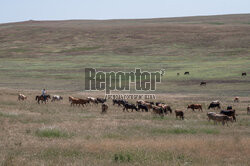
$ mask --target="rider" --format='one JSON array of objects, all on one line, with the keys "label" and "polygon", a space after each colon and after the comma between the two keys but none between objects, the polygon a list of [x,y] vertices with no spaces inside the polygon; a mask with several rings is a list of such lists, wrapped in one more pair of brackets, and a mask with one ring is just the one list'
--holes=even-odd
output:
[{"label": "rider", "polygon": [[44,88],[42,91],[42,97],[46,98],[46,90]]}]

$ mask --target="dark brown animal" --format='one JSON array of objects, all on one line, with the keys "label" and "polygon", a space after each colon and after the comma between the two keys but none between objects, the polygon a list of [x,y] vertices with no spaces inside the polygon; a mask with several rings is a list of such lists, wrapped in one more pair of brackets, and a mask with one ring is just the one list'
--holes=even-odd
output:
[{"label": "dark brown animal", "polygon": [[206,82],[202,81],[200,84],[200,86],[206,86]]},{"label": "dark brown animal", "polygon": [[100,113],[107,113],[108,107],[109,106],[105,103],[103,103],[102,106],[102,112]]},{"label": "dark brown animal", "polygon": [[41,96],[43,95],[39,96],[35,96],[37,97],[35,98],[39,105],[41,100],[42,102],[43,103],[47,104],[45,103],[49,101],[47,100],[51,98],[50,95]]},{"label": "dark brown animal", "polygon": [[239,97],[235,97],[234,100],[234,102],[239,102]]},{"label": "dark brown animal", "polygon": [[244,72],[243,71],[242,76],[246,76],[247,74],[248,73]]},{"label": "dark brown animal", "polygon": [[250,106],[248,106],[247,109],[247,114],[250,114]]},{"label": "dark brown animal", "polygon": [[184,112],[180,110],[175,110],[176,118],[176,120],[179,116],[180,118],[180,119],[184,120]]},{"label": "dark brown animal", "polygon": [[221,110],[220,113],[221,114],[229,116],[231,116],[235,122],[236,120],[236,111],[234,110]]},{"label": "dark brown animal", "polygon": [[129,108],[130,109],[133,110],[130,112],[133,112],[134,108],[137,112],[138,110],[135,104],[128,104],[128,103],[124,105],[123,112],[126,108],[127,113]]},{"label": "dark brown animal", "polygon": [[171,115],[172,114],[172,110],[170,106],[166,105],[161,105],[161,106],[163,109],[165,114],[168,114],[168,111]]},{"label": "dark brown animal", "polygon": [[200,104],[190,104],[192,105],[188,105],[187,109],[192,109],[194,112],[196,108],[197,109],[200,111],[204,111],[202,109],[202,105]]},{"label": "dark brown animal", "polygon": [[162,107],[154,106],[151,108],[153,109],[153,113],[156,114],[161,115],[159,116],[164,116],[164,111]]},{"label": "dark brown animal", "polygon": [[216,101],[211,102],[208,108],[208,109],[212,108],[216,109],[214,108],[220,109],[221,108],[220,103],[217,99]]}]

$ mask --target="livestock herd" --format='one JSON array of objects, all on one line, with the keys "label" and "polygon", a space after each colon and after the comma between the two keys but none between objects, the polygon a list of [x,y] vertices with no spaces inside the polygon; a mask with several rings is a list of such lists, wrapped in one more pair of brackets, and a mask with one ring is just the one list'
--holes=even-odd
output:
[{"label": "livestock herd", "polygon": [[[113,99],[112,101],[112,105],[120,107],[124,111],[126,110],[128,113],[130,109],[132,113],[135,109],[135,111],[140,112],[151,112],[162,117],[169,114],[172,114],[173,110],[170,106],[162,102],[156,102],[140,100],[136,101],[136,104],[130,103],[128,101],[121,99]],[[233,122],[231,123],[236,122],[236,115],[237,117],[236,111],[231,107],[233,106],[228,106],[226,110],[222,110],[221,109],[221,103],[217,100],[211,102],[208,107],[208,111],[210,109],[218,109],[222,111],[219,112],[221,113],[212,112],[208,112],[207,115],[209,121],[213,120],[215,125],[217,122],[221,122],[224,126],[228,121]],[[76,106],[80,107],[81,106],[85,107],[89,105],[92,105],[90,106],[101,104],[101,113],[107,113],[109,106],[107,103],[107,99],[103,98],[100,98],[88,97],[84,99],[74,97],[70,96],[69,101],[71,106]],[[58,95],[54,95],[53,94],[52,99],[50,95],[45,95],[47,96],[36,96],[36,99],[39,105],[41,100],[43,104],[44,103],[46,104],[50,98],[52,103],[53,102],[63,100],[63,97],[62,97]],[[202,105],[200,104],[191,104],[187,106],[187,110],[190,109],[194,112],[197,110],[203,112]],[[177,120],[177,118],[179,118],[183,120],[184,120],[184,115],[185,111],[184,110],[176,109],[174,112]],[[25,95],[21,94],[18,95],[18,100],[21,101],[28,99]],[[233,101],[235,102],[239,102],[239,97],[235,97]],[[250,106],[248,106],[247,109],[247,114],[250,114]]]}]

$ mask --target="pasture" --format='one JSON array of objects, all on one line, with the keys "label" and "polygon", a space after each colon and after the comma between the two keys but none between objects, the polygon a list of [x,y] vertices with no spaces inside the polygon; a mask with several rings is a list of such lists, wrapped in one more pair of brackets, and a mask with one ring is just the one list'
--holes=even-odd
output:
[{"label": "pasture", "polygon": [[[132,20],[84,21],[79,20],[67,21],[31,21],[0,25],[0,155],[0,165],[169,165],[248,165],[250,150],[250,117],[247,113],[247,108],[250,104],[250,30],[250,15],[230,15],[226,16],[198,17],[164,19]],[[106,71],[115,70],[132,71],[136,68],[152,71],[158,71],[164,68],[166,73],[163,78],[162,83],[157,86],[156,100],[169,104],[174,109],[184,110],[185,120],[177,120],[173,114],[162,117],[154,115],[150,112],[123,112],[121,108],[112,105],[112,101],[108,101],[109,108],[106,114],[101,114],[101,106],[71,107],[67,97],[72,96],[84,98],[89,97],[105,97],[103,92],[84,92],[84,67],[91,67]],[[223,110],[230,104],[237,112],[237,121],[224,126],[220,124],[215,125],[207,120],[208,104],[214,100],[221,100]],[[37,105],[34,97],[41,94],[42,87],[46,89],[50,95],[63,95],[63,101]],[[202,104],[203,112],[186,110],[188,104]],[[20,102],[16,99],[19,93],[26,95],[29,99]],[[237,103],[232,100],[237,96],[241,99]],[[202,81],[206,81],[206,86],[199,86]],[[241,77],[242,72],[246,72],[247,76]],[[191,75],[183,75],[187,70]],[[135,99],[128,101],[135,104]]]},{"label": "pasture", "polygon": [[[1,141],[1,149],[0,156],[2,165],[39,165],[43,164],[48,165],[120,165],[166,165],[246,165],[249,161],[250,131],[249,133],[250,118],[246,110],[249,98],[242,98],[240,103],[233,103],[231,98],[223,98],[223,108],[225,108],[224,102],[234,107],[237,111],[237,122],[233,123],[229,122],[229,126],[216,125],[212,122],[208,122],[206,114],[208,112],[207,107],[209,103],[203,96],[160,95],[158,100],[166,102],[174,109],[178,108],[184,110],[185,116],[185,120],[176,120],[174,113],[163,117],[158,115],[154,115],[150,112],[123,112],[121,107],[111,105],[113,101],[108,101],[109,109],[107,114],[101,114],[101,106],[71,107],[66,95],[59,91],[50,93],[63,94],[65,100],[51,103],[38,105],[34,100],[35,96],[40,91],[24,91],[29,96],[27,101],[17,102],[16,91],[7,89],[1,89],[0,99]],[[186,105],[194,102],[203,104],[204,112],[194,112],[191,110],[186,111]],[[100,94],[91,94],[80,93],[78,94],[69,94],[83,98],[90,95],[97,96]]]}]

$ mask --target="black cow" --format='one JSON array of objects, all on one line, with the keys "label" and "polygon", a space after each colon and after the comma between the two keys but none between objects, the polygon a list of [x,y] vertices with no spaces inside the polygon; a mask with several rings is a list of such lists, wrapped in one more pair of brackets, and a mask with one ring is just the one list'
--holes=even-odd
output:
[{"label": "black cow", "polygon": [[246,76],[247,75],[245,71],[244,73],[243,71],[242,76]]},{"label": "black cow", "polygon": [[183,75],[187,75],[191,74],[187,71],[183,73],[185,74]]},{"label": "black cow", "polygon": [[206,82],[202,81],[200,84],[200,86],[206,86]]},{"label": "black cow", "polygon": [[106,102],[106,99],[101,98],[97,98],[97,102],[99,103],[103,103],[102,104]]},{"label": "black cow", "polygon": [[235,110],[221,110],[220,113],[221,114],[229,116],[232,116],[234,121],[236,121],[236,115]]},{"label": "black cow", "polygon": [[215,109],[216,108],[220,109],[221,107],[220,108],[220,103],[219,102],[217,103],[212,102],[212,104],[211,102],[208,108],[208,109],[213,108]]},{"label": "black cow", "polygon": [[148,107],[145,105],[139,104],[138,106],[138,110],[139,112],[141,108],[143,112],[145,109],[145,112],[148,112]]},{"label": "black cow", "polygon": [[137,111],[139,110],[137,109],[136,105],[132,104],[128,104],[128,103],[124,105],[123,112],[126,108],[126,110],[128,113],[128,109],[132,109],[132,113],[134,109]]}]

